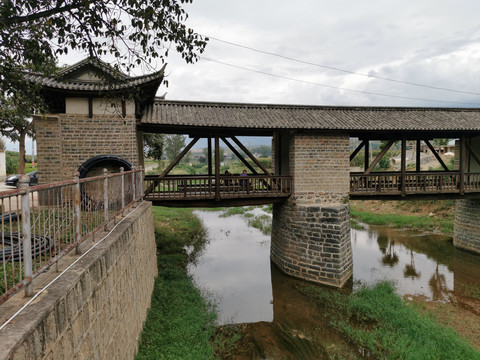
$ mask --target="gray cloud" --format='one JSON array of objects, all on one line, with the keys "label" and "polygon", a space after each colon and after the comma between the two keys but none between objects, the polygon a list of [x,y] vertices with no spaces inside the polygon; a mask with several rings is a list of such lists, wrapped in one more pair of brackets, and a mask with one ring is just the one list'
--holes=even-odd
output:
[{"label": "gray cloud", "polygon": [[[406,81],[475,92],[479,80],[480,30],[476,17],[480,4],[474,0],[452,1],[382,1],[298,1],[294,3],[279,1],[242,1],[198,0],[185,8],[190,15],[189,23],[197,32],[247,46],[333,67]],[[311,104],[446,106],[439,103],[395,99],[326,88],[262,75],[202,60],[193,66],[184,64],[173,55],[169,60],[170,78],[169,99]],[[480,103],[480,96],[451,93],[376,80],[292,62],[242,49],[211,40],[204,57],[282,76],[344,88],[408,97],[429,98],[441,100]]]}]

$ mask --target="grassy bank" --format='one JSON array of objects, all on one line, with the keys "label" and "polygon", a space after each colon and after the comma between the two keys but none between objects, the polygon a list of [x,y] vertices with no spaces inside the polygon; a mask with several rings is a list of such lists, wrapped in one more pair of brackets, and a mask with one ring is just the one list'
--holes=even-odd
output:
[{"label": "grassy bank", "polygon": [[389,202],[383,201],[351,201],[351,216],[355,219],[361,222],[373,225],[382,225],[400,228],[406,228],[416,230],[439,232],[448,235],[453,235],[454,211],[454,202],[450,201],[393,201]]},{"label": "grassy bank", "polygon": [[[159,274],[155,283],[151,306],[139,345],[139,352],[135,359],[193,359],[211,359],[214,355],[214,349],[211,342],[215,332],[215,314],[211,305],[203,298],[201,293],[194,285],[186,270],[187,263],[193,260],[201,249],[205,241],[204,232],[201,222],[193,215],[191,209],[175,209],[154,207],[155,228]],[[188,254],[184,249],[189,248]]]},{"label": "grassy bank", "polygon": [[331,325],[350,341],[358,346],[369,358],[378,359],[406,359],[410,360],[443,359],[480,359],[480,351],[475,350],[466,340],[462,338],[452,329],[440,325],[427,315],[423,315],[411,305],[407,305],[395,292],[391,283],[383,282],[372,288],[364,288],[349,295],[319,287],[310,286],[304,289],[304,293],[321,307],[325,308],[329,316]]}]

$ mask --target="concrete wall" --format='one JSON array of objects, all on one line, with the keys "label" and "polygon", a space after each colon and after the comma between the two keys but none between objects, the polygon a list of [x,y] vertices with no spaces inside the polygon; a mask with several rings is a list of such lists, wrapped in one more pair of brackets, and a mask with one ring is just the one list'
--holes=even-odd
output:
[{"label": "concrete wall", "polygon": [[290,275],[314,282],[340,287],[352,276],[353,263],[350,234],[348,195],[349,189],[349,135],[330,136],[299,134],[291,135],[289,145],[289,170],[294,179],[294,191],[289,200],[284,203],[274,205],[273,212],[271,259],[281,270]]},{"label": "concrete wall", "polygon": [[157,269],[152,210],[150,203],[144,203],[116,228],[112,234],[70,269],[0,333],[0,359],[133,359],[149,306]]},{"label": "concrete wall", "polygon": [[88,159],[97,155],[117,155],[129,161],[134,167],[143,166],[139,160],[138,152],[140,147],[137,143],[136,120],[134,115],[128,115],[124,118],[118,115],[94,115],[91,119],[88,115],[76,114],[58,114],[45,117],[39,117],[36,121],[36,128],[38,171],[39,181],[45,183],[70,179],[73,173]]}]

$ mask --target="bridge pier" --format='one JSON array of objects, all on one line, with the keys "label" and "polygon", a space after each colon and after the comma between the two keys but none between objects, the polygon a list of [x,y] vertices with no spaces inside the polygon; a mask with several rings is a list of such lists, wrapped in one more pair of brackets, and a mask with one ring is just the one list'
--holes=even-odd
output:
[{"label": "bridge pier", "polygon": [[[475,253],[480,254],[480,199],[462,199],[455,202],[455,213],[453,241],[455,247]],[[468,172],[476,173],[480,172],[480,163],[478,160],[478,155],[480,152],[480,137],[474,137],[466,140],[465,147],[468,149],[462,149],[461,142],[456,140],[455,149],[455,169],[463,169]]]},{"label": "bridge pier", "polygon": [[348,196],[349,186],[349,135],[316,135],[297,133],[293,134],[274,134],[274,169],[277,174],[289,170],[295,181],[292,196],[283,204],[274,204],[272,230],[271,259],[282,271],[292,276],[317,283],[340,287],[352,276],[353,264],[350,232]]},{"label": "bridge pier", "polygon": [[457,200],[455,206],[455,216],[453,242],[455,247],[475,253],[480,254],[480,200],[474,199],[476,200]]}]

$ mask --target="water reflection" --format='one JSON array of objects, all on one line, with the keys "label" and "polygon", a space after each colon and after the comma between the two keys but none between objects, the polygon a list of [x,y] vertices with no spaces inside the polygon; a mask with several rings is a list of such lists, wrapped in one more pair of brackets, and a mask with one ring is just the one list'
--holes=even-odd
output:
[{"label": "water reflection", "polygon": [[212,292],[218,302],[219,320],[220,324],[265,321],[269,322],[273,320],[272,291],[269,256],[270,252],[270,237],[263,234],[255,228],[248,227],[245,218],[240,215],[221,218],[221,212],[196,211],[196,215],[201,219],[207,230],[210,240],[196,264],[192,264],[189,269],[198,284]]},{"label": "water reflection", "polygon": [[[220,218],[221,212],[209,212],[200,211],[195,212],[203,222],[209,234],[210,240],[196,265],[191,265],[189,269],[199,285],[211,291],[218,302],[220,324],[235,323],[251,323],[245,326],[263,354],[271,354],[270,358],[301,359],[325,359],[325,350],[331,346],[342,347],[342,354],[350,354],[352,350],[345,351],[349,346],[328,327],[328,319],[323,318],[322,311],[305,298],[298,289],[306,283],[285,276],[273,266],[269,267],[270,237],[247,225],[247,219],[241,215]],[[428,299],[447,301],[449,292],[461,291],[472,285],[480,286],[480,257],[454,248],[450,240],[444,236],[420,234],[416,232],[380,227],[371,227],[366,230],[351,230],[354,262],[353,271],[353,291],[361,284],[374,284],[382,280],[394,281],[398,294],[422,295]],[[280,348],[282,357],[274,356]]]},{"label": "water reflection", "polygon": [[[453,251],[453,246],[449,243],[447,238],[437,235],[423,235],[409,231],[378,227],[373,227],[368,230],[352,230],[352,239],[354,259],[354,280],[358,280],[364,284],[374,284],[382,280],[394,281],[398,294],[422,295],[432,300],[443,300],[447,298],[447,291],[454,291],[454,271],[448,268],[448,264],[444,262],[443,264],[434,258],[428,250],[430,245],[443,247],[447,244],[448,251]],[[422,245],[424,253],[416,251],[415,245]]]}]

